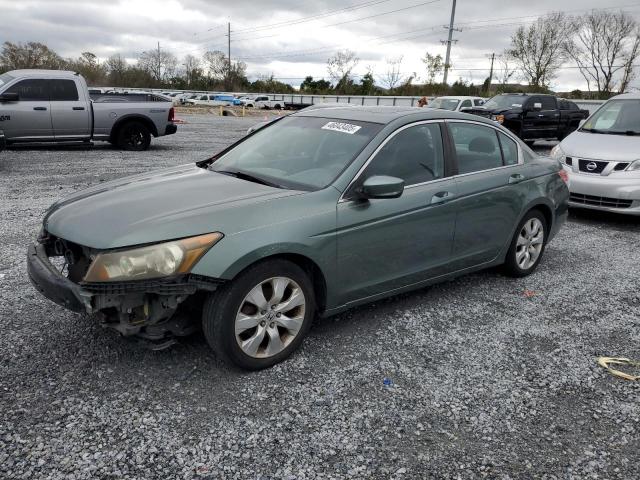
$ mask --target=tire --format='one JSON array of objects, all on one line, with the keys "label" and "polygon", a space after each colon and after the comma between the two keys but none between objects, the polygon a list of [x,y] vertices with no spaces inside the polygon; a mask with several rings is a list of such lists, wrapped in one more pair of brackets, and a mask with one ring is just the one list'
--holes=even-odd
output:
[{"label": "tire", "polygon": [[[535,209],[528,212],[521,221],[516,230],[506,257],[504,268],[506,274],[513,277],[524,277],[532,273],[536,268],[540,262],[543,256],[548,236],[548,228],[546,220],[543,214],[539,210]],[[535,234],[536,230],[531,226],[541,227],[541,238]],[[532,230],[533,234],[529,235],[527,228]],[[523,255],[522,253],[523,249],[528,251]],[[537,253],[534,260],[534,252]]]},{"label": "tire", "polygon": [[[248,268],[227,284],[208,297],[204,305],[202,323],[203,331],[208,343],[222,360],[247,370],[258,370],[270,367],[284,360],[299,347],[310,327],[316,312],[315,295],[312,283],[307,274],[295,264],[285,260],[276,259],[264,261]],[[301,295],[304,303],[287,310],[286,304],[297,305]],[[268,301],[259,306],[251,301],[255,299]],[[278,284],[281,290],[280,300],[277,299]],[[281,287],[285,281],[289,282],[285,287]],[[277,306],[271,303],[275,297]],[[239,319],[244,325],[238,324]],[[295,327],[288,330],[287,326]]]},{"label": "tire", "polygon": [[119,128],[117,136],[116,143],[121,149],[128,151],[144,151],[149,148],[151,141],[151,134],[149,130],[142,122],[136,121],[130,121],[125,123]]}]

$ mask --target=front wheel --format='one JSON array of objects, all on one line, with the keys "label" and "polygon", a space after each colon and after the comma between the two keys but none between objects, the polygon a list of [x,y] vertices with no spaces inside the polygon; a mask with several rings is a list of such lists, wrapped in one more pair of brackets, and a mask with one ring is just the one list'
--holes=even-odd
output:
[{"label": "front wheel", "polygon": [[143,151],[149,148],[151,140],[151,134],[148,128],[143,123],[136,121],[131,121],[124,124],[119,130],[117,137],[117,145],[124,150],[131,151]]},{"label": "front wheel", "polygon": [[504,267],[507,274],[516,277],[523,277],[532,273],[539,263],[543,255],[546,244],[547,236],[547,227],[545,218],[539,210],[533,210],[528,212],[518,226],[507,255]]},{"label": "front wheel", "polygon": [[205,304],[203,315],[203,330],[208,343],[221,358],[247,370],[257,370],[267,368],[284,360],[299,347],[310,327],[315,313],[315,297],[312,284],[308,276],[300,267],[286,260],[270,260],[250,267],[229,283],[209,297]]}]

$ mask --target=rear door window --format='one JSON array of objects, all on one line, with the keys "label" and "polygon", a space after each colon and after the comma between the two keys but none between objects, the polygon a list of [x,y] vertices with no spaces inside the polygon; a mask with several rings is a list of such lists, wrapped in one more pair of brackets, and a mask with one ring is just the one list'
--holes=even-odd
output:
[{"label": "rear door window", "polygon": [[557,107],[555,99],[553,97],[545,96],[546,97],[541,97],[542,108],[540,109],[545,110],[555,110]]},{"label": "rear door window", "polygon": [[49,101],[49,94],[47,81],[43,79],[26,79],[18,82],[7,89],[4,93],[17,93],[19,96],[19,101]]},{"label": "rear door window", "polygon": [[51,101],[78,101],[79,97],[77,88],[75,82],[71,80],[54,79],[49,81],[50,91],[50,97]]},{"label": "rear door window", "polygon": [[476,124],[460,123],[453,123],[448,123],[455,146],[459,174],[466,174],[496,168],[503,166],[502,154],[496,131],[492,128]]},{"label": "rear door window", "polygon": [[503,133],[499,132],[498,134],[502,152],[504,163],[506,165],[514,165],[518,163],[518,150],[516,142]]}]

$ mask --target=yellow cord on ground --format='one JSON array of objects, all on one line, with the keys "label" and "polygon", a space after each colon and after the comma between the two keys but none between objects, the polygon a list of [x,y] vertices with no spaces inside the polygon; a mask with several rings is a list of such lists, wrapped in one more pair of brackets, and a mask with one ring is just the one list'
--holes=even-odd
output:
[{"label": "yellow cord on ground", "polygon": [[640,367],[640,363],[623,357],[598,357],[598,364],[609,371],[613,375],[627,380],[634,381],[640,380],[640,376],[631,375],[613,368],[609,365],[624,365],[636,367]]}]

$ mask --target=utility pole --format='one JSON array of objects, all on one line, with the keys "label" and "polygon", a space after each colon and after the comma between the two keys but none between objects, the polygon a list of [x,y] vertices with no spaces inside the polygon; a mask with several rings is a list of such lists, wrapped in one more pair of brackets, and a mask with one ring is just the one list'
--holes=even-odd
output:
[{"label": "utility pole", "polygon": [[232,87],[228,84],[231,82],[231,35],[230,22],[228,22],[228,35],[227,33],[228,39],[228,76],[227,74],[228,79],[228,83],[227,86],[229,90]]},{"label": "utility pole", "polygon": [[446,42],[447,47],[446,49],[446,53],[444,69],[443,82],[446,86],[448,77],[448,72],[450,65],[450,58],[451,46],[453,42],[458,41],[452,39],[454,28],[454,24],[456,4],[456,0],[452,0],[452,8],[449,27],[448,28],[448,39]]},{"label": "utility pole", "polygon": [[487,87],[487,92],[489,92],[491,88],[493,76],[494,63],[495,57],[495,53],[492,53],[491,56],[491,63],[489,79]]},{"label": "utility pole", "polygon": [[161,79],[161,56],[160,43],[158,40],[157,45],[157,68],[156,73],[158,81],[159,83]]}]

